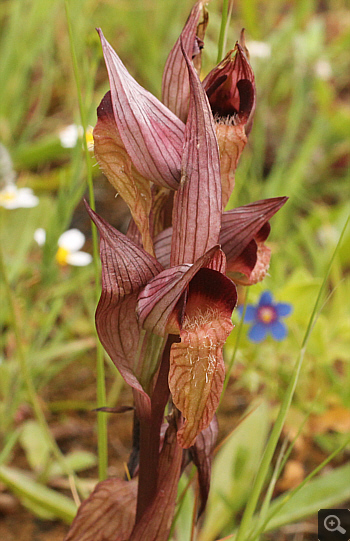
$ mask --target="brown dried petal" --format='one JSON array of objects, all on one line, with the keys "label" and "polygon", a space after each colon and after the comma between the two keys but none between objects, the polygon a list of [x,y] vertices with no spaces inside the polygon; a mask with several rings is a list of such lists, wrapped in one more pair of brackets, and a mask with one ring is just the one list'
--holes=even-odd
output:
[{"label": "brown dried petal", "polygon": [[97,484],[92,494],[83,502],[79,508],[76,516],[64,541],[128,541],[135,521],[136,507],[137,481],[133,480],[129,482],[117,478],[113,478],[101,482]]},{"label": "brown dried petal", "polygon": [[153,247],[149,224],[149,217],[152,203],[150,181],[142,176],[134,167],[129,156],[126,151],[115,122],[110,94],[110,90],[104,97],[97,110],[98,121],[94,129],[94,150],[95,156],[102,170],[110,182],[128,205],[133,218],[140,232],[144,249],[153,255]]}]

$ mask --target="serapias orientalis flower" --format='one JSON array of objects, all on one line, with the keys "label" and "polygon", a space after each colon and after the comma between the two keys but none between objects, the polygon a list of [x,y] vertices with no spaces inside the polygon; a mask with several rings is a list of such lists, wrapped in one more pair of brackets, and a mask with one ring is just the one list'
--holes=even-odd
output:
[{"label": "serapias orientalis flower", "polygon": [[[102,344],[127,383],[133,388],[136,425],[140,430],[139,468],[132,468],[132,476],[138,470],[139,480],[137,494],[134,480],[127,482],[108,480],[98,484],[93,495],[81,507],[65,541],[78,541],[88,529],[91,541],[97,527],[107,539],[117,536],[116,541],[164,541],[168,538],[176,500],[177,486],[184,457],[192,457],[197,466],[203,511],[209,488],[208,472],[217,434],[215,413],[224,383],[223,346],[233,327],[231,317],[237,301],[236,286],[229,273],[253,283],[258,278],[253,274],[259,262],[259,247],[266,239],[269,229],[268,221],[287,199],[278,197],[222,213],[233,187],[233,175],[250,127],[255,105],[254,77],[241,39],[206,85],[199,80],[200,57],[207,19],[202,1],[194,5],[189,18],[167,61],[163,76],[163,104],[135,81],[99,30],[111,88],[98,107],[98,121],[94,131],[95,155],[102,170],[130,208],[132,219],[126,236],[117,231],[87,206],[88,211],[100,232],[100,254],[102,266],[102,293],[96,312],[96,328]],[[228,113],[215,111],[218,93],[230,91]],[[217,144],[218,126],[223,125],[231,141]],[[115,504],[114,527],[111,531],[108,515],[112,500]],[[169,401],[171,412],[164,427],[164,408]],[[148,455],[141,455],[146,447]]]},{"label": "serapias orientalis flower", "polygon": [[[156,365],[142,374],[142,358],[135,362],[134,354],[142,328],[154,335],[179,334],[182,342],[172,344],[169,383],[175,405],[180,409],[186,421],[178,436],[182,447],[191,446],[199,432],[209,425],[219,400],[224,374],[222,347],[232,327],[231,314],[236,302],[236,288],[226,275],[226,251],[229,257],[227,263],[228,271],[250,277],[257,264],[258,240],[268,226],[267,222],[284,203],[287,198],[279,198],[263,201],[222,214],[222,191],[219,150],[216,138],[216,129],[209,101],[192,63],[183,47],[182,55],[187,63],[191,92],[189,111],[183,136],[183,148],[180,167],[181,179],[174,196],[173,209],[173,227],[159,234],[162,239],[166,238],[167,257],[164,256],[165,242],[158,251],[159,243],[156,238],[156,258],[153,252],[145,256],[145,247],[118,233],[94,213],[90,212],[101,233],[101,254],[103,278],[101,299],[96,313],[96,324],[101,341],[128,383],[142,393],[147,394]],[[115,85],[113,93],[117,102],[121,85],[123,98],[131,77],[115,58],[110,46],[105,44],[111,79]],[[103,130],[107,123],[116,124],[110,114],[112,98],[105,97],[100,108],[97,130],[99,139],[98,148],[112,143]],[[183,376],[176,366],[183,365],[183,357],[188,358],[188,389],[182,393],[177,381]],[[163,131],[155,128],[152,134],[154,155],[160,160],[162,155],[154,150],[160,148],[163,140]],[[155,99],[142,90],[140,100],[144,100],[147,111]],[[127,124],[128,119],[118,102],[118,124]],[[164,106],[158,106],[152,112],[152,118],[161,110],[157,123],[164,119]],[[135,114],[125,130],[130,138],[135,124]],[[196,345],[197,363],[189,352]],[[137,138],[142,136],[140,120]],[[110,276],[119,276],[116,285]],[[191,400],[181,398],[181,394],[191,396]],[[144,141],[149,140],[150,134],[147,130]],[[218,287],[210,286],[210,282],[217,282]],[[197,375],[191,365],[198,368]],[[201,342],[208,344],[201,349]],[[198,415],[192,415],[194,408]],[[112,330],[117,326],[119,331]]]},{"label": "serapias orientalis flower", "polygon": [[[55,257],[58,264],[62,266],[70,265],[75,266],[88,266],[92,261],[92,257],[89,253],[81,251],[81,249],[85,243],[85,236],[79,229],[74,228],[69,230],[68,230],[61,235],[58,240],[58,249]],[[42,228],[38,228],[34,233],[34,238],[40,246],[44,244],[46,240],[46,231]]]}]

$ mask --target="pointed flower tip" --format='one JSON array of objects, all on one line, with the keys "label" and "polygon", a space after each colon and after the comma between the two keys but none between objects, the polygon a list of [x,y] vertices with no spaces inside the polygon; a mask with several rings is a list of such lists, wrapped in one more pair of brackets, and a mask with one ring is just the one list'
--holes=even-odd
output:
[{"label": "pointed flower tip", "polygon": [[[180,47],[188,69],[190,92],[189,111],[186,124],[182,158],[181,179],[181,185],[174,198],[173,224],[174,232],[171,251],[171,264],[175,266],[184,263],[193,263],[208,250],[218,243],[221,221],[222,199],[220,168],[220,158],[214,122],[207,96],[193,64],[180,37]],[[183,224],[186,224],[186,230],[195,232],[189,240],[185,235]]]},{"label": "pointed flower tip", "polygon": [[97,228],[101,236],[105,236],[104,233],[107,229],[114,229],[108,223],[92,209],[86,199],[84,197],[84,203],[87,211],[91,219]]},{"label": "pointed flower tip", "polygon": [[287,196],[278,196],[280,197],[273,198],[270,200],[275,200],[277,202],[281,204],[281,206],[285,204],[288,201],[289,197]]},{"label": "pointed flower tip", "polygon": [[97,215],[92,209],[89,204],[87,200],[84,197],[83,201],[86,209],[90,217],[94,222],[95,224],[95,220],[97,216]]}]

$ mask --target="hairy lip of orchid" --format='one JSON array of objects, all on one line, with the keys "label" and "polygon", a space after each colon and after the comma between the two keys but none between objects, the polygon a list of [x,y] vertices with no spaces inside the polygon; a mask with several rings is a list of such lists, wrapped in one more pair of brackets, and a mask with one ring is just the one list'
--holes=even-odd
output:
[{"label": "hairy lip of orchid", "polygon": [[181,446],[185,448],[190,447],[199,433],[209,426],[219,402],[225,375],[225,370],[222,353],[222,348],[233,327],[231,320],[231,315],[237,300],[235,285],[221,273],[212,269],[202,268],[189,283],[187,300],[180,326],[180,342],[172,345],[170,360],[169,385],[175,405],[179,408],[185,419],[184,425],[178,432],[178,440]]}]

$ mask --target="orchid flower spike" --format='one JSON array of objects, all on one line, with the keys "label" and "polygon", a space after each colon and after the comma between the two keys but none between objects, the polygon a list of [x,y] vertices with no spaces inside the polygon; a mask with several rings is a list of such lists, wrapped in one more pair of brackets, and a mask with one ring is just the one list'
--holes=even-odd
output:
[{"label": "orchid flower spike", "polygon": [[[141,459],[132,472],[140,471],[137,496],[134,480],[127,482],[101,481],[79,512],[65,541],[77,541],[89,530],[89,541],[97,530],[108,540],[120,532],[118,539],[164,541],[168,538],[176,501],[177,485],[185,457],[192,457],[198,468],[202,513],[208,495],[211,458],[217,435],[216,413],[225,377],[223,346],[233,328],[231,317],[237,302],[236,281],[251,284],[263,278],[268,268],[270,253],[264,243],[270,231],[269,221],[287,199],[282,197],[257,202],[223,212],[234,186],[234,174],[251,126],[255,107],[255,85],[242,34],[239,42],[201,83],[199,76],[204,35],[208,20],[203,0],[198,0],[167,59],[163,75],[161,102],[137,83],[98,29],[111,86],[97,110],[98,119],[94,132],[95,155],[102,170],[130,208],[132,219],[126,236],[116,230],[86,205],[88,211],[100,234],[100,255],[102,266],[102,290],[96,313],[96,329],[102,344],[126,382],[133,388],[136,435],[139,427],[140,441],[133,442],[133,450]],[[112,507],[118,510],[113,529],[106,515]],[[165,407],[171,397],[172,411],[163,430]]]}]

